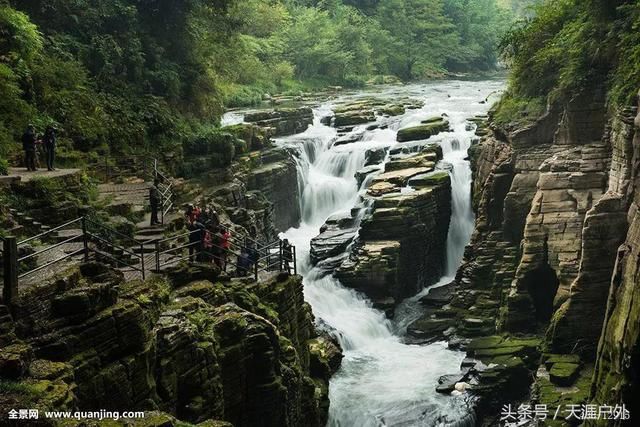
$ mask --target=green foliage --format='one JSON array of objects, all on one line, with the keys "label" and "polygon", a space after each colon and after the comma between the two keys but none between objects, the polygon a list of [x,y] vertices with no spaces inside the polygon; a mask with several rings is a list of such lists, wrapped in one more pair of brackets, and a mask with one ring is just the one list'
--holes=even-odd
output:
[{"label": "green foliage", "polygon": [[635,5],[626,5],[620,8],[621,17],[615,24],[618,34],[618,45],[619,51],[618,60],[618,64],[612,76],[612,87],[611,96],[614,101],[620,104],[625,105],[635,102],[640,86],[640,5],[636,3]]},{"label": "green foliage", "polygon": [[614,104],[625,106],[633,102],[640,86],[640,5],[637,1],[623,0],[608,2],[601,0],[547,0],[535,7],[535,17],[522,21],[507,34],[500,45],[505,59],[512,68],[512,75],[508,94],[498,107],[495,118],[504,123],[510,118],[517,120],[523,117],[530,117],[537,112],[541,113],[542,100],[547,98],[552,102],[562,99],[568,99],[584,90],[588,90],[594,85],[607,85],[610,90],[610,99]]},{"label": "green foliage", "polygon": [[[50,124],[57,126],[59,143],[69,163],[87,161],[87,153],[127,154],[142,151],[171,152],[201,136],[201,128],[218,123],[224,108],[258,105],[268,95],[280,92],[297,93],[329,84],[360,88],[375,75],[398,76],[404,79],[423,78],[449,70],[459,71],[486,70],[496,65],[495,42],[510,17],[491,0],[159,0],[0,0],[0,157],[12,159],[20,152],[19,139],[28,123],[34,123],[40,133]],[[227,163],[232,145],[237,152],[239,147],[231,143],[221,153],[221,163]]]},{"label": "green foliage", "polygon": [[8,161],[5,159],[0,158],[0,175],[7,175],[9,166]]},{"label": "green foliage", "polygon": [[545,98],[522,98],[514,97],[511,93],[506,92],[496,107],[493,117],[494,121],[503,128],[511,127],[516,128],[534,121],[544,113],[546,108],[546,102]]}]

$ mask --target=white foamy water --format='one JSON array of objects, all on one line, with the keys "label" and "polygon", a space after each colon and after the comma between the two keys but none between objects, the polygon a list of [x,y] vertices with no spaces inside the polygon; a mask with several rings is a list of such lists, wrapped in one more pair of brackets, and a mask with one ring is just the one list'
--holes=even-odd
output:
[{"label": "white foamy water", "polygon": [[238,124],[243,123],[244,119],[244,114],[242,113],[231,111],[232,112],[227,112],[222,116],[221,121],[221,127],[229,126]]},{"label": "white foamy water", "polygon": [[[389,321],[382,312],[373,308],[365,296],[343,286],[333,277],[311,267],[309,261],[310,240],[319,234],[319,228],[331,214],[350,211],[359,201],[359,190],[353,174],[365,164],[365,152],[370,148],[395,145],[397,129],[418,123],[426,117],[446,114],[453,130],[430,139],[442,146],[445,162],[451,164],[453,213],[447,243],[446,275],[436,286],[450,282],[462,259],[464,249],[472,233],[474,220],[470,204],[471,171],[465,158],[474,132],[465,130],[467,118],[486,113],[490,105],[478,103],[503,86],[501,81],[468,82],[447,81],[436,83],[398,87],[387,87],[371,95],[391,99],[407,96],[425,101],[425,108],[409,111],[383,130],[366,131],[362,141],[335,147],[336,129],[320,124],[320,119],[331,112],[331,104],[323,105],[316,109],[314,124],[303,134],[281,139],[279,143],[297,147],[299,151],[298,166],[302,219],[300,227],[286,231],[285,235],[297,246],[300,270],[305,279],[305,298],[311,305],[317,320],[337,337],[344,350],[343,366],[330,382],[330,425],[343,427],[467,425],[470,421],[464,399],[440,395],[434,391],[440,375],[457,372],[465,354],[448,350],[444,342],[421,346],[403,344],[401,335],[407,325],[420,315],[418,297],[410,298],[398,308],[394,322]],[[356,127],[353,132],[362,132],[365,127]]]}]

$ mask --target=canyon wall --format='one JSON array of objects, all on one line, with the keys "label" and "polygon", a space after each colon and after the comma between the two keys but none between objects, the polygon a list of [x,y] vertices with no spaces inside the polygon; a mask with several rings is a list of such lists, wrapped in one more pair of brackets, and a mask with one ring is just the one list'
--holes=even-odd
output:
[{"label": "canyon wall", "polygon": [[192,423],[220,421],[209,425],[264,426],[325,425],[327,416],[329,376],[340,366],[340,350],[328,338],[317,335],[310,307],[304,302],[301,277],[280,275],[258,285],[248,280],[223,280],[212,267],[177,267],[168,273],[169,280],[157,277],[146,280],[125,281],[120,273],[98,264],[84,264],[52,280],[24,291],[12,310],[14,324],[3,307],[1,322],[0,378],[21,383],[14,393],[10,389],[0,400],[0,409],[8,411],[7,405],[40,409],[127,410],[155,411],[160,416]]},{"label": "canyon wall", "polygon": [[[550,105],[545,115],[529,127],[509,132],[491,125],[479,129],[480,138],[469,150],[474,177],[473,202],[477,217],[474,234],[456,278],[451,297],[427,320],[432,326],[445,319],[452,319],[451,343],[479,346],[468,338],[499,334],[539,337],[540,363],[529,366],[535,382],[530,401],[556,406],[591,402],[612,405],[625,403],[629,407],[637,407],[638,355],[638,316],[640,304],[637,299],[638,243],[638,151],[640,147],[640,119],[637,106],[614,110],[607,105],[605,91],[596,87],[561,105]],[[498,344],[497,338],[491,342],[492,354],[512,354]],[[529,392],[523,386],[519,399]]]}]

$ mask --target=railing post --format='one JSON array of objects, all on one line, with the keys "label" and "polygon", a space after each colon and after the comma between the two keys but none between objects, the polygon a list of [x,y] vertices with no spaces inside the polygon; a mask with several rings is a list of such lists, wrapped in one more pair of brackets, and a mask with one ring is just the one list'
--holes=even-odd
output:
[{"label": "railing post", "polygon": [[259,260],[258,258],[254,264],[254,274],[256,282],[258,281],[258,266]]},{"label": "railing post", "polygon": [[87,233],[86,218],[84,215],[82,218],[81,216],[82,232],[83,236],[84,256],[84,261],[88,263],[89,257],[88,237]]},{"label": "railing post", "polygon": [[141,242],[141,263],[142,275],[142,279],[144,280],[146,279],[145,274],[145,255],[143,245]]},{"label": "railing post", "polygon": [[156,269],[156,273],[160,274],[160,247],[159,240],[156,240],[155,243],[155,259]]},{"label": "railing post", "polygon": [[3,298],[5,305],[9,306],[14,302],[18,295],[18,256],[17,241],[16,237],[11,236],[4,239],[3,247],[4,269],[4,277]]},{"label": "railing post", "polygon": [[294,275],[297,275],[297,256],[296,247],[292,245],[293,264],[294,270]]},{"label": "railing post", "polygon": [[[165,197],[161,192],[161,202],[160,206],[161,212],[161,225],[164,225],[164,221],[165,203]],[[160,189],[157,190],[160,192]]]}]

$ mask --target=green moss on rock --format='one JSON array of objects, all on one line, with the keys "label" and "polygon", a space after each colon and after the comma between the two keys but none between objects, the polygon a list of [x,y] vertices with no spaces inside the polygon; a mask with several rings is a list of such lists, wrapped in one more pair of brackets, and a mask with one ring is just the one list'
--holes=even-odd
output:
[{"label": "green moss on rock", "polygon": [[390,105],[384,107],[379,110],[380,113],[383,114],[391,116],[396,116],[404,114],[406,110],[405,110],[404,106],[400,105]]},{"label": "green moss on rock", "polygon": [[441,119],[440,121],[402,129],[398,131],[397,138],[397,142],[407,142],[427,139],[440,133],[449,130],[449,122]]},{"label": "green moss on rock", "polygon": [[551,382],[557,385],[564,387],[570,386],[574,382],[578,375],[580,370],[580,364],[560,362],[554,363],[549,373]]}]

